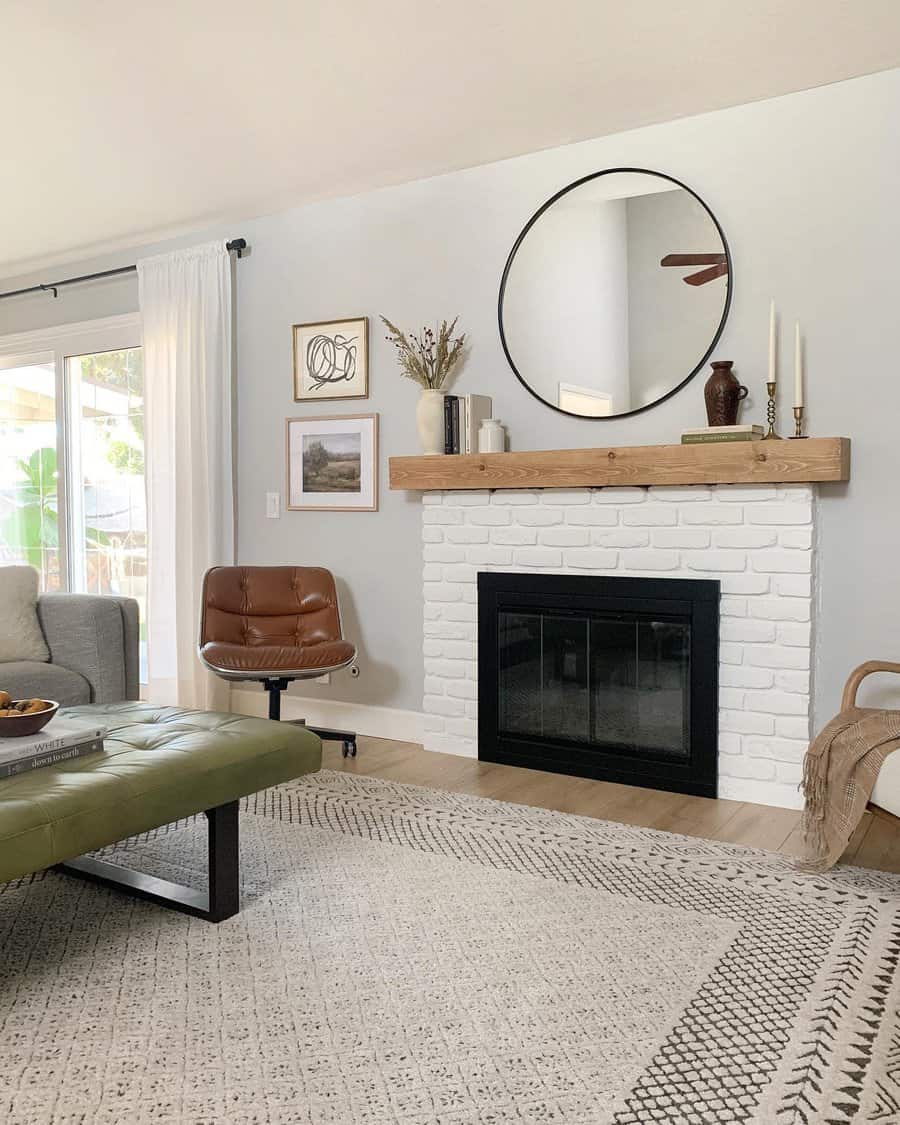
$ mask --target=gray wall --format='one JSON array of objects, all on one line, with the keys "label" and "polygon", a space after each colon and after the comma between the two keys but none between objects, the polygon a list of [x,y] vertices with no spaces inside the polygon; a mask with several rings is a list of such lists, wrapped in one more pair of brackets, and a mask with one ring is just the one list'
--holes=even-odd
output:
[{"label": "gray wall", "polygon": [[[416,710],[421,700],[421,562],[418,497],[386,489],[387,456],[416,450],[414,386],[400,378],[375,318],[382,311],[402,325],[416,326],[459,313],[472,342],[471,357],[456,389],[491,393],[517,449],[672,441],[685,426],[704,424],[701,376],[659,408],[623,420],[595,421],[563,417],[538,404],[512,377],[501,354],[495,318],[498,280],[510,245],[526,220],[544,199],[577,176],[608,166],[643,166],[668,172],[694,188],[712,208],[727,234],[734,258],[736,296],[717,355],[736,360],[736,372],[751,388],[744,420],[764,418],[768,304],[773,295],[783,316],[782,349],[786,357],[794,318],[802,320],[807,342],[809,421],[813,434],[850,434],[854,443],[852,482],[821,488],[821,603],[816,698],[819,722],[837,707],[842,678],[854,663],[873,656],[900,658],[898,470],[900,274],[895,258],[900,239],[900,155],[895,134],[900,102],[900,70],[618,135],[240,224],[216,233],[248,236],[254,252],[237,266],[239,365],[239,543],[243,562],[317,562],[335,569],[344,586],[349,630],[362,643],[362,677],[307,691]],[[264,492],[284,488],[283,425],[287,416],[314,412],[291,402],[291,323],[363,314],[372,316],[371,400],[349,405],[382,413],[382,507],[378,514],[287,513],[275,523],[264,516]],[[133,281],[66,292],[56,303],[47,297],[0,303],[0,333],[112,313],[136,306]],[[782,370],[781,428],[789,427],[789,366]]]}]

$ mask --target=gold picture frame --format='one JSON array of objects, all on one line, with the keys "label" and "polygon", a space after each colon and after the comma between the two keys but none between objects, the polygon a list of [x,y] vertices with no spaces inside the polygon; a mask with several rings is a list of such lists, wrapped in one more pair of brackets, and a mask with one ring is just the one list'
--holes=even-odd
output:
[{"label": "gold picture frame", "polygon": [[295,417],[286,419],[286,511],[378,511],[379,414],[361,414]]},{"label": "gold picture frame", "polygon": [[361,399],[368,398],[368,316],[296,324],[292,326],[293,354],[293,396],[295,402],[312,402]]}]

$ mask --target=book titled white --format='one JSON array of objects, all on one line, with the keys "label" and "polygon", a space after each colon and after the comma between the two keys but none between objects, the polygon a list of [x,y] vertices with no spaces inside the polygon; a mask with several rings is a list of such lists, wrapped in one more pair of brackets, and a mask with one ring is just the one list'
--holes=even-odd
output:
[{"label": "book titled white", "polygon": [[492,398],[486,395],[468,394],[462,400],[464,419],[464,425],[460,426],[461,434],[461,453],[474,453],[478,451],[478,434],[482,421],[492,416]]},{"label": "book titled white", "polygon": [[4,766],[64,750],[87,743],[102,741],[106,733],[106,728],[95,723],[83,720],[63,718],[53,718],[43,730],[32,736],[0,739],[0,771]]}]

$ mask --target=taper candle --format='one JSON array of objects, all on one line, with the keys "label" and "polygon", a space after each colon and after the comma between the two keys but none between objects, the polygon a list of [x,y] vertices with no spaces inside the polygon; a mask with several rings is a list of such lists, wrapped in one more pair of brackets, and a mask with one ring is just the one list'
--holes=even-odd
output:
[{"label": "taper candle", "polygon": [[804,405],[803,400],[803,383],[802,354],[800,324],[798,320],[795,327],[795,407],[801,407]]},{"label": "taper candle", "polygon": [[773,298],[770,303],[769,344],[769,367],[768,382],[776,382],[776,322],[775,303]]}]

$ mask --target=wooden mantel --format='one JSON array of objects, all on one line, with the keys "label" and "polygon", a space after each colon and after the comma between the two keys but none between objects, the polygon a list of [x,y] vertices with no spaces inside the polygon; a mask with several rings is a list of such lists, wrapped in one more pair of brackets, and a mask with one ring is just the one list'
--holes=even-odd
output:
[{"label": "wooden mantel", "polygon": [[800,483],[846,481],[850,473],[850,439],[837,437],[754,442],[592,448],[484,454],[390,457],[390,488],[396,490],[445,490],[760,483]]}]

